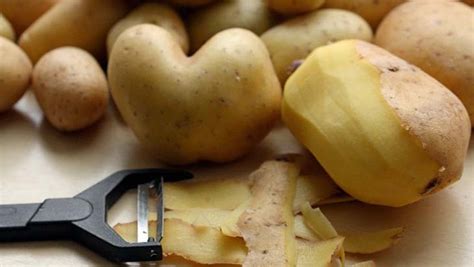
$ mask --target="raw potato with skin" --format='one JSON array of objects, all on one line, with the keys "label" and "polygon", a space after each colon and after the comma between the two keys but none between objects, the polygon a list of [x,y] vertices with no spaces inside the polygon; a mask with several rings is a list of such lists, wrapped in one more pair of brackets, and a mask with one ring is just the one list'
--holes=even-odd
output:
[{"label": "raw potato with skin", "polygon": [[0,113],[10,109],[21,97],[29,86],[32,69],[32,65],[26,54],[14,43],[8,39],[0,36],[0,109]]},{"label": "raw potato with skin", "polygon": [[[167,1],[178,6],[191,7],[195,7],[199,6],[206,5],[214,1],[215,0],[169,0]],[[220,1],[224,1],[222,0],[217,0]]]},{"label": "raw potato with skin", "polygon": [[63,47],[51,51],[42,57],[34,67],[32,83],[32,87],[36,97],[48,121],[56,128],[63,131],[72,131],[82,129],[91,125],[100,119],[106,111],[109,97],[107,82],[105,75],[101,68],[95,59],[85,51],[74,47]]},{"label": "raw potato with skin", "polygon": [[295,72],[286,84],[282,109],[282,116],[287,125],[297,138],[301,142],[310,150],[333,179],[343,190],[357,199],[368,203],[392,206],[402,206],[414,202],[443,188],[457,180],[461,177],[471,131],[467,111],[457,97],[441,84],[424,72],[380,48],[362,41],[348,40],[316,49]]},{"label": "raw potato with skin", "polygon": [[119,35],[127,29],[137,25],[147,23],[159,26],[167,30],[178,42],[185,53],[187,53],[189,48],[188,36],[187,35],[184,23],[176,11],[168,5],[157,3],[144,3],[133,10],[124,18],[115,24],[107,36],[107,50],[109,55],[113,46]]},{"label": "raw potato with skin", "polygon": [[60,2],[39,19],[20,36],[18,43],[25,51],[34,63],[38,61],[40,57],[49,51],[62,46],[74,46],[86,50],[97,57],[101,57],[105,49],[106,38],[109,30],[127,11],[127,4],[125,0],[69,0]]},{"label": "raw potato with skin", "polygon": [[275,75],[266,48],[259,38],[249,31],[241,29],[226,30],[216,35],[191,57],[187,57],[174,39],[167,31],[152,25],[140,25],[125,31],[116,42],[110,56],[108,74],[113,97],[123,117],[141,142],[161,160],[171,164],[187,164],[202,160],[225,162],[235,160],[251,150],[270,130],[278,119],[281,96],[281,88]]},{"label": "raw potato with skin", "polygon": [[[326,0],[324,7],[327,8],[332,8],[343,9],[351,11],[358,14],[362,17],[371,25],[373,29],[376,29],[381,20],[394,8],[398,5],[406,1],[407,0]],[[426,0],[429,1],[433,0]]]},{"label": "raw potato with skin", "polygon": [[191,11],[188,17],[189,32],[191,43],[192,51],[196,51],[209,39],[214,35],[219,32],[226,29],[238,27],[247,29],[259,35],[269,28],[275,23],[276,19],[275,15],[269,9],[266,5],[264,0],[220,0],[210,5]]},{"label": "raw potato with skin", "polygon": [[315,10],[324,4],[325,0],[266,0],[268,6],[273,10],[281,14],[288,15],[293,15],[308,12]]},{"label": "raw potato with skin", "polygon": [[333,9],[323,9],[287,21],[268,30],[261,37],[268,49],[276,72],[283,85],[290,75],[290,69],[294,61],[306,58],[315,48],[334,42],[345,39],[359,39],[367,41],[371,41],[373,36],[371,28],[361,17],[354,13],[348,11]]},{"label": "raw potato with skin", "polygon": [[42,15],[58,2],[62,0],[0,0],[0,13],[3,13],[9,20],[13,26],[16,32],[19,36],[22,33]]},{"label": "raw potato with skin", "polygon": [[406,3],[393,10],[383,21],[377,31],[375,43],[398,56],[419,67],[442,83],[459,97],[469,112],[471,124],[474,124],[474,14],[473,8],[459,2],[449,1],[420,1]]},{"label": "raw potato with skin", "polygon": [[16,37],[15,31],[14,31],[12,26],[8,20],[3,16],[1,12],[0,13],[0,36],[4,37],[12,41],[15,41]]}]

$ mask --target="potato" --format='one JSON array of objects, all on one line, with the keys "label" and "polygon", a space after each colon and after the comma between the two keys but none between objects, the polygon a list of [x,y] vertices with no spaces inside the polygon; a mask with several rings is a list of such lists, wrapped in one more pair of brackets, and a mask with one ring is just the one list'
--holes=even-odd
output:
[{"label": "potato", "polygon": [[63,131],[72,131],[81,129],[91,125],[102,117],[106,111],[108,100],[108,94],[107,81],[104,73],[94,58],[85,51],[78,48],[70,47],[63,47],[51,51],[42,57],[35,66],[33,71],[32,88],[37,99],[49,122],[56,128]]},{"label": "potato", "polygon": [[43,14],[47,11],[60,0],[0,0],[0,13],[3,13],[9,20],[13,26],[17,34],[20,34],[24,31],[35,21]]},{"label": "potato", "polygon": [[[176,5],[187,7],[193,7],[205,5],[210,3],[214,1],[215,0],[168,0],[168,2],[169,2]],[[224,1],[222,0],[217,0],[220,1]]]},{"label": "potato", "polygon": [[264,0],[222,0],[191,12],[188,18],[189,31],[191,42],[192,51],[196,51],[210,38],[217,33],[223,30],[236,27],[250,30],[259,35],[265,31],[273,25],[276,19],[274,14],[267,7]]},{"label": "potato", "polygon": [[372,31],[369,25],[361,18],[357,15],[348,11],[332,9],[324,9],[322,10],[313,12],[306,15],[297,17],[274,27],[264,33],[261,37],[268,49],[274,66],[281,83],[284,84],[289,76],[292,63],[296,60],[303,59],[314,49],[332,42],[345,39],[359,39],[371,41],[372,37]]},{"label": "potato", "polygon": [[38,20],[20,36],[19,44],[25,51],[33,62],[37,62],[40,57],[49,51],[56,48],[64,46],[75,46],[86,50],[95,56],[100,57],[105,49],[105,41],[109,30],[114,24],[118,20],[127,13],[127,5],[125,0],[70,0],[68,1],[62,1],[56,5],[48,12]]},{"label": "potato", "polygon": [[451,1],[420,1],[406,3],[391,12],[383,21],[377,31],[375,40],[376,44],[419,67],[449,88],[455,95],[459,97],[469,112],[471,124],[474,124],[474,10],[465,4]]},{"label": "potato", "polygon": [[3,112],[11,108],[21,97],[29,86],[32,69],[32,64],[24,52],[14,43],[8,39],[0,36],[0,108],[0,112]]},{"label": "potato", "polygon": [[13,29],[9,21],[0,13],[0,36],[2,36],[12,41],[15,41],[16,37],[15,31]]},{"label": "potato", "polygon": [[291,15],[303,13],[315,10],[324,4],[325,0],[266,0],[269,7],[273,10],[281,14],[287,15]]},{"label": "potato", "polygon": [[146,23],[157,25],[169,31],[178,42],[185,53],[187,53],[189,48],[188,36],[187,35],[184,23],[174,9],[164,4],[154,3],[144,3],[133,10],[124,18],[115,24],[108,34],[107,41],[107,50],[109,55],[113,45],[120,34],[127,29],[133,26]]},{"label": "potato", "polygon": [[362,17],[371,25],[374,30],[377,26],[384,17],[387,14],[395,7],[400,4],[407,0],[383,0],[379,1],[369,0],[326,0],[324,7],[327,8],[332,8],[343,9],[351,11],[358,14]]},{"label": "potato", "polygon": [[165,29],[152,25],[138,25],[124,32],[117,40],[110,56],[108,73],[112,95],[122,116],[141,142],[161,160],[171,164],[185,164],[203,160],[218,162],[227,162],[240,157],[251,150],[270,130],[278,118],[281,96],[281,89],[264,45],[259,38],[249,31],[241,29],[231,29],[223,31],[216,35],[191,57],[186,57],[176,41]]},{"label": "potato", "polygon": [[368,203],[392,206],[402,206],[416,201],[437,191],[458,180],[461,176],[471,131],[469,118],[466,110],[457,97],[441,84],[418,68],[380,48],[363,41],[347,40],[316,49],[289,79],[285,87],[282,108],[282,118],[297,139],[311,151],[331,177],[343,190],[357,199]]}]

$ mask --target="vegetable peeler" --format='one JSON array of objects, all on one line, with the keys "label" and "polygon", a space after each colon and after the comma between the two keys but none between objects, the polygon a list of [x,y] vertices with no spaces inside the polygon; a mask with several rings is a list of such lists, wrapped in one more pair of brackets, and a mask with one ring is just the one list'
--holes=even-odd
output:
[{"label": "vegetable peeler", "polygon": [[[193,178],[191,173],[183,170],[163,169],[141,169],[139,170],[125,170],[115,173],[75,196],[71,198],[46,199],[43,203],[25,204],[0,205],[0,242],[34,241],[49,240],[60,240],[69,239],[78,242],[112,261],[121,262],[157,261],[162,259],[162,253],[161,240],[163,232],[163,215],[164,211],[163,198],[163,183]],[[126,191],[137,186],[137,231],[138,235],[137,243],[129,243],[122,239],[107,223],[107,211]],[[157,195],[157,233],[155,238],[148,236],[148,197],[150,193]]]}]

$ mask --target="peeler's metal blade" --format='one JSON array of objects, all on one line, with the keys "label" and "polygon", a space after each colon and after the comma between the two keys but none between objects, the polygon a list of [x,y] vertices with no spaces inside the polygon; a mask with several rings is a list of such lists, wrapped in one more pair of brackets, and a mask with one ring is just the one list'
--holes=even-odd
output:
[{"label": "peeler's metal blade", "polygon": [[148,232],[148,208],[149,188],[150,184],[142,184],[138,185],[137,191],[137,242],[148,242],[149,233]]},{"label": "peeler's metal blade", "polygon": [[155,183],[155,187],[157,198],[157,218],[156,241],[160,243],[163,237],[164,223],[164,208],[163,191],[163,187],[164,181],[163,177],[160,177],[159,185]]}]

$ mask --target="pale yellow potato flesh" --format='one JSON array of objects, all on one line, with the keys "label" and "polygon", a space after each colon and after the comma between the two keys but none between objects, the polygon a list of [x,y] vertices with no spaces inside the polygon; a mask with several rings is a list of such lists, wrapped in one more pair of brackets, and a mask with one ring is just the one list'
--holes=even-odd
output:
[{"label": "pale yellow potato flesh", "polygon": [[327,218],[321,211],[320,208],[312,209],[307,201],[301,208],[304,221],[308,227],[314,231],[320,239],[325,240],[331,239],[337,237],[338,235],[335,228],[333,227],[331,223]]},{"label": "pale yellow potato flesh", "polygon": [[125,0],[84,0],[78,1],[75,0],[71,1],[61,1],[32,24],[19,38],[18,43],[34,63],[38,61],[40,57],[49,51],[59,47],[68,46],[73,46],[81,48],[91,53],[96,57],[100,57],[104,55],[106,38],[109,30],[127,11],[127,4]]},{"label": "pale yellow potato flesh", "polygon": [[378,1],[370,0],[326,0],[323,8],[334,8],[348,10],[358,14],[363,18],[371,25],[373,29],[376,29],[382,19],[394,8],[398,5],[406,1],[407,0],[382,0]]},{"label": "pale yellow potato flesh", "polygon": [[352,267],[376,267],[376,265],[374,261],[365,261],[363,262],[356,263],[352,265],[349,266]]},{"label": "pale yellow potato flesh", "polygon": [[401,235],[404,230],[401,226],[396,228],[393,228],[379,231],[371,232],[340,232],[340,235],[345,237],[344,244],[344,248],[346,252],[350,253],[369,254],[379,252],[389,248],[395,244],[401,239]]},{"label": "pale yellow potato flesh", "polygon": [[171,183],[164,183],[164,205],[166,209],[173,210],[187,210],[195,208],[210,208],[228,210],[232,210],[236,208],[251,197],[250,184],[248,180],[244,179],[220,179],[216,180],[196,180]]},{"label": "pale yellow potato flesh", "polygon": [[294,218],[294,226],[295,236],[309,241],[320,241],[321,239],[307,224],[304,219],[302,215],[296,215]]},{"label": "pale yellow potato flesh", "polygon": [[8,39],[0,36],[0,109],[0,113],[9,110],[23,95],[30,83],[30,79],[32,71],[32,65],[28,57],[15,43]]},{"label": "pale yellow potato flesh", "polygon": [[245,29],[228,29],[217,34],[212,38],[196,53],[190,57],[186,56],[175,40],[166,30],[156,26],[147,24],[133,27],[121,34],[115,44],[110,56],[108,68],[109,83],[112,95],[122,116],[146,149],[164,163],[177,165],[188,164],[200,161],[227,162],[241,157],[247,153],[266,136],[280,117],[281,89],[266,48],[258,36]]},{"label": "pale yellow potato flesh", "polygon": [[248,254],[244,261],[243,266],[294,266],[296,263],[296,248],[293,223],[294,219],[292,209],[292,205],[296,188],[296,178],[299,172],[297,166],[291,163],[279,161],[267,161],[261,165],[261,167],[250,175],[250,179],[255,180],[252,189],[252,197],[247,207],[239,219],[237,225],[242,236],[249,250]]},{"label": "pale yellow potato flesh", "polygon": [[310,13],[293,18],[271,28],[260,36],[267,47],[271,57],[275,70],[282,85],[286,82],[292,71],[292,64],[298,60],[305,59],[315,48],[329,44],[340,40],[349,39],[359,39],[367,41],[371,41],[373,36],[370,26],[358,15],[348,11],[336,9],[324,9],[314,11]]},{"label": "pale yellow potato flesh", "polygon": [[312,11],[317,9],[324,4],[325,0],[266,0],[268,6],[273,10],[281,14],[288,15],[292,15],[304,13]]},{"label": "pale yellow potato flesh", "polygon": [[401,5],[384,18],[377,31],[374,43],[384,48],[398,56],[417,66],[449,88],[463,103],[469,113],[471,125],[474,125],[474,26],[473,18],[474,14],[473,8],[463,3],[452,1],[412,1]]},{"label": "pale yellow potato flesh", "polygon": [[203,226],[215,228],[220,228],[224,223],[227,218],[231,215],[232,211],[213,208],[194,208],[187,210],[175,210],[165,211],[164,216],[165,219],[178,219],[186,223],[190,224],[194,226]]},{"label": "pale yellow potato flesh", "polygon": [[188,16],[188,27],[192,51],[196,51],[208,40],[217,33],[223,30],[237,27],[247,29],[259,35],[276,23],[276,17],[274,13],[269,10],[264,0],[234,0],[230,1],[226,0],[222,0],[195,10],[191,10]]},{"label": "pale yellow potato flesh", "polygon": [[343,237],[335,237],[335,238],[319,242],[311,242],[302,240],[298,240],[297,244],[298,258],[296,266],[301,267],[305,267],[309,266],[314,267],[325,267],[330,266],[330,264],[333,260],[333,256],[343,260],[339,254],[342,248],[344,239]]},{"label": "pale yellow potato flesh", "polygon": [[15,31],[14,30],[11,24],[0,11],[0,36],[4,37],[12,41],[15,41],[16,37]]},{"label": "pale yellow potato flesh", "polygon": [[230,213],[230,215],[225,218],[220,226],[221,228],[222,233],[227,236],[236,237],[241,237],[241,234],[239,228],[237,224],[241,215],[247,208],[251,199],[249,198],[247,201],[243,202],[235,209]]},{"label": "pale yellow potato flesh", "polygon": [[295,197],[293,204],[293,212],[296,214],[301,211],[301,205],[307,202],[311,205],[315,205],[324,200],[341,192],[339,188],[326,173],[321,169],[320,173],[311,175],[302,175],[298,176]]},{"label": "pale yellow potato flesh", "polygon": [[22,33],[42,15],[46,12],[60,0],[0,0],[0,13],[2,13],[8,18],[16,32],[19,36]]},{"label": "pale yellow potato flesh", "polygon": [[[393,206],[401,206],[414,202],[459,178],[470,135],[467,114],[458,100],[449,91],[423,72],[390,54],[363,41],[347,40],[316,49],[295,72],[288,81],[285,87],[282,108],[282,118],[293,133],[313,154],[333,179],[343,190],[357,199],[369,203]],[[423,114],[401,119],[406,109],[406,114],[413,114],[413,110],[428,110],[433,110],[433,114],[450,114],[446,117],[435,116],[430,121],[434,127],[427,127],[413,135],[421,126],[416,126],[422,119]],[[445,148],[431,138],[438,135],[437,131],[441,131],[455,144]],[[416,97],[429,93],[436,96],[437,106],[426,104]],[[393,69],[382,64],[391,60],[399,66]],[[437,128],[448,118],[448,128]],[[392,99],[390,90],[399,90]],[[409,77],[388,76],[392,73]],[[420,81],[421,85],[410,82],[415,79]],[[377,51],[376,55],[369,55],[369,51]],[[384,86],[397,85],[395,89]]]},{"label": "pale yellow potato flesh", "polygon": [[137,25],[146,23],[159,26],[167,30],[177,41],[185,53],[187,53],[189,49],[189,42],[184,23],[177,12],[171,7],[167,5],[159,3],[155,3],[145,2],[128,13],[126,17],[117,22],[110,30],[107,37],[107,50],[110,55],[113,45],[121,33],[122,33],[127,29]]}]

